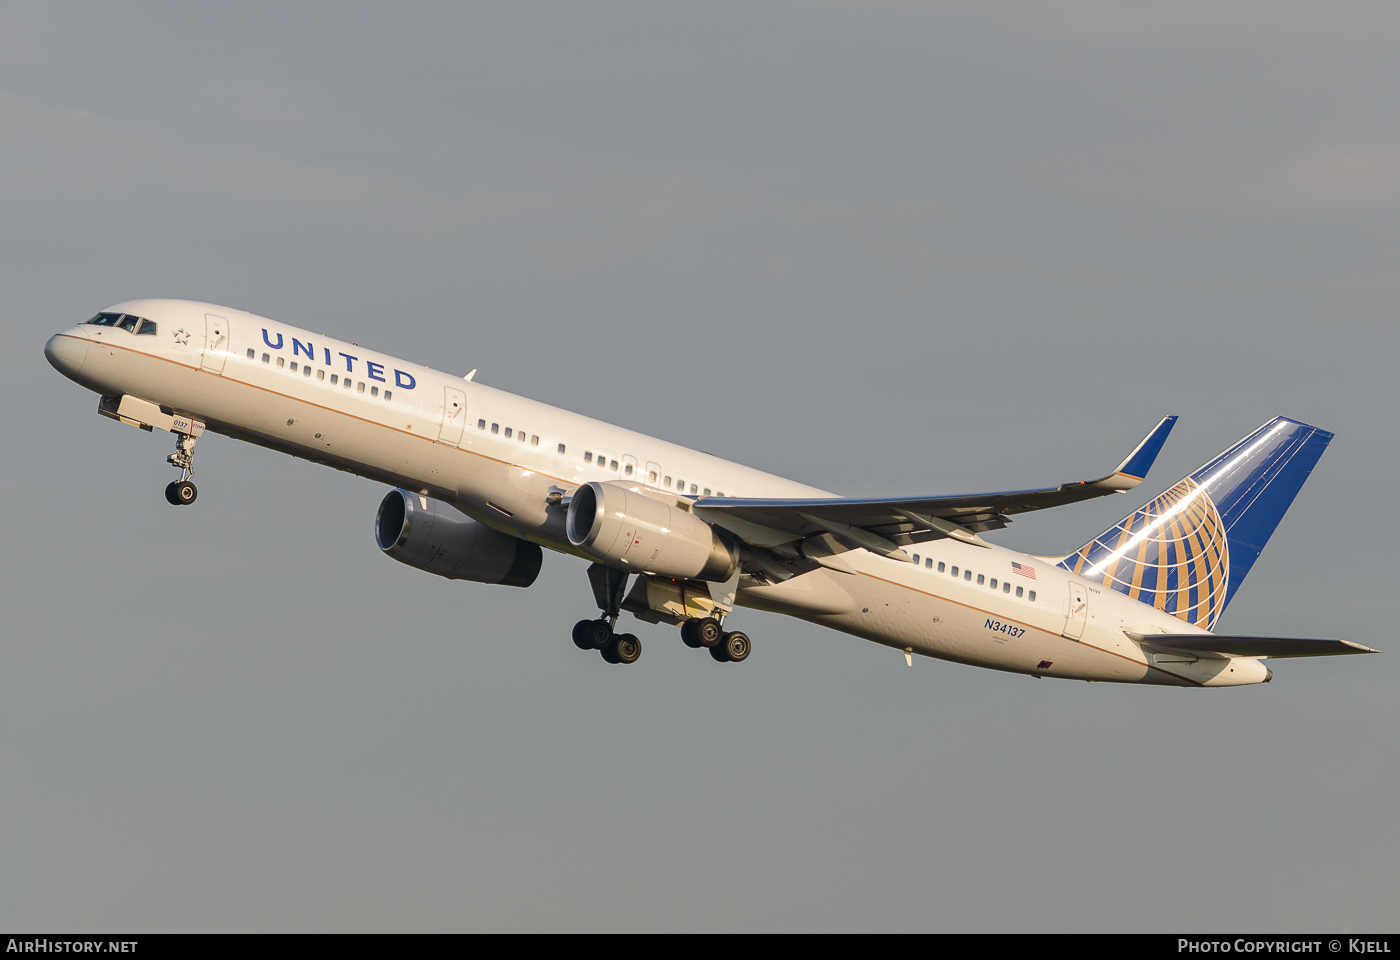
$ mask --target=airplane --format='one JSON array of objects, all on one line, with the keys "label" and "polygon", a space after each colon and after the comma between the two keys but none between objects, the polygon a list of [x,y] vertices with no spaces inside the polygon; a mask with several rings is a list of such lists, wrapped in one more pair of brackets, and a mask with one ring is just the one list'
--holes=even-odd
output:
[{"label": "airplane", "polygon": [[141,299],[116,304],[47,340],[44,355],[60,373],[99,395],[98,414],[131,426],[173,433],[176,448],[167,461],[181,472],[165,491],[171,505],[194,504],[193,448],[207,430],[388,484],[372,527],[379,550],[401,563],[450,579],[528,588],[541,570],[543,548],[584,559],[599,615],[574,624],[572,642],[615,665],[637,662],[642,642],[617,628],[623,611],[646,623],[679,626],[682,642],[720,662],[741,663],[753,649],[747,634],[727,627],[736,606],[784,614],[900,650],[910,666],[917,655],[1038,677],[1193,687],[1233,687],[1271,681],[1269,659],[1378,652],[1355,641],[1219,635],[1212,631],[1333,435],[1299,421],[1276,416],[1115,525],[1063,556],[1029,556],[983,538],[1021,514],[1129,491],[1142,483],[1177,419],[1163,418],[1114,470],[1096,479],[1026,490],[935,496],[847,498],[488,386],[382,353],[227,307],[187,300]]}]

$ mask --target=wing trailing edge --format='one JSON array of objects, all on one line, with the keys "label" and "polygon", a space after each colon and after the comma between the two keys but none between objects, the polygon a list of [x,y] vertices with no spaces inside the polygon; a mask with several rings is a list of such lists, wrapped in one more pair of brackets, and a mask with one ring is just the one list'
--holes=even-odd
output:
[{"label": "wing trailing edge", "polygon": [[1351,641],[1335,639],[1316,639],[1218,635],[1208,634],[1144,634],[1128,632],[1131,639],[1160,649],[1188,653],[1196,653],[1265,659],[1380,653],[1376,649]]},{"label": "wing trailing edge", "polygon": [[[1012,515],[1069,504],[1129,490],[1140,484],[1155,460],[1178,417],[1170,416],[1163,418],[1114,471],[1100,478],[1036,489],[927,497],[762,499],[709,497],[696,500],[695,507],[708,513],[723,525],[723,517],[735,518],[799,537],[852,528],[876,535],[893,548],[948,537],[979,544],[977,533],[1007,526]],[[888,549],[877,550],[891,556]]]}]

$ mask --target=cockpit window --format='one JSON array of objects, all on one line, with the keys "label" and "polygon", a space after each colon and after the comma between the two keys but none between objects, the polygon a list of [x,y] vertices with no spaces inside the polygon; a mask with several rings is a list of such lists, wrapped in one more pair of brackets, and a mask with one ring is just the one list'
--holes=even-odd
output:
[{"label": "cockpit window", "polygon": [[114,326],[121,318],[122,314],[112,313],[99,313],[86,323],[103,326]]},{"label": "cockpit window", "polygon": [[134,333],[139,322],[140,318],[132,315],[124,315],[116,326]]},{"label": "cockpit window", "polygon": [[157,332],[157,325],[152,321],[145,319],[141,319],[139,329],[135,332],[139,335],[155,335]]}]

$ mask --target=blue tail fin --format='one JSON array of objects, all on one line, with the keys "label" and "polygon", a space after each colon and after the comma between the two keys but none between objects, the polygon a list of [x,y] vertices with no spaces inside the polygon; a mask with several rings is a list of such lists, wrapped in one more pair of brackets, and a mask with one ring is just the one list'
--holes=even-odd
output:
[{"label": "blue tail fin", "polygon": [[1202,627],[1212,630],[1334,434],[1281,416],[1260,427],[1155,499],[1059,562],[1059,566]]}]

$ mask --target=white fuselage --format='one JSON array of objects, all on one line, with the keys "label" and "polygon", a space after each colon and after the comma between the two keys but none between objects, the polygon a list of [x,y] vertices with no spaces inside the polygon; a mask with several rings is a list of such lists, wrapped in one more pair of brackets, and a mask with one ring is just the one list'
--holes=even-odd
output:
[{"label": "white fuselage", "polygon": [[[155,321],[159,333],[145,337],[116,327],[81,325],[59,334],[64,374],[100,394],[134,396],[204,422],[208,429],[449,502],[483,523],[553,550],[581,556],[566,535],[560,498],[587,481],[619,481],[673,494],[775,498],[835,496],[812,487],[364,348],[225,307],[180,300],[142,300],[110,307]],[[741,578],[736,604],[780,612],[913,653],[1036,676],[1194,686],[1230,686],[1264,681],[1268,672],[1257,659],[1158,657],[1144,652],[1128,634],[1185,633],[1197,630],[1168,614],[1066,572],[1047,559],[942,538],[907,548],[917,565],[857,549],[833,554],[821,567],[776,584]],[[1013,572],[1013,561],[1035,575]]]}]

